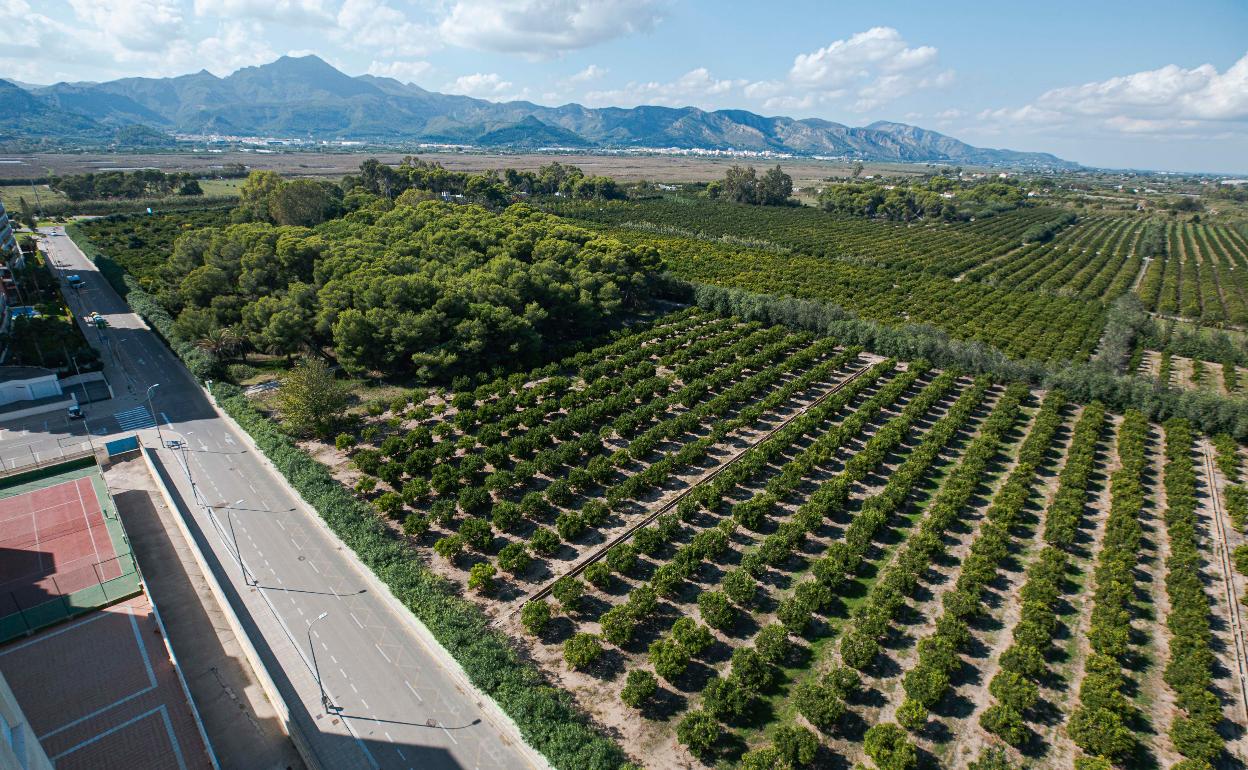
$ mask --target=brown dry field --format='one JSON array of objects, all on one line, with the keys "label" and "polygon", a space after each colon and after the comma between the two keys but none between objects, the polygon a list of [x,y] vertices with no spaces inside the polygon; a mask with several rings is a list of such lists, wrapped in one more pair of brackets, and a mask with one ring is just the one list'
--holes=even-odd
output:
[{"label": "brown dry field", "polygon": [[[609,176],[624,182],[647,180],[661,182],[704,182],[723,177],[726,168],[736,164],[764,167],[779,163],[793,176],[795,185],[801,187],[831,176],[842,177],[851,174],[853,163],[801,159],[775,160],[763,159],[699,158],[663,155],[629,156],[581,154],[520,154],[425,152],[421,153],[383,152],[343,152],[339,153],[285,152],[264,153],[230,151],[218,153],[198,152],[135,154],[130,153],[9,155],[0,164],[0,179],[27,178],[48,174],[63,175],[110,170],[157,168],[167,171],[208,171],[226,164],[243,163],[250,169],[272,170],[289,175],[336,177],[356,171],[363,160],[374,157],[388,164],[397,164],[407,155],[416,154],[456,171],[480,172],[491,169],[514,168],[522,170],[534,170],[553,161],[577,165],[590,175]],[[921,174],[928,168],[921,164],[867,164],[863,175],[883,174]]]}]

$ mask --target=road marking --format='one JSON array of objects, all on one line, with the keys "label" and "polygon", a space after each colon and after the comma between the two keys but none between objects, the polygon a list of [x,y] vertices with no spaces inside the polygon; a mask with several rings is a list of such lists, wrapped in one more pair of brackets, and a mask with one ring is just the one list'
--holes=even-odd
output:
[{"label": "road marking", "polygon": [[371,708],[363,698],[360,699],[365,709],[369,709]]},{"label": "road marking", "polygon": [[455,745],[458,745],[458,741],[454,737],[452,733],[444,726],[442,726],[442,730]]},{"label": "road marking", "polygon": [[393,662],[380,646],[374,642],[374,645],[379,652],[387,662],[392,664]]},{"label": "road marking", "polygon": [[354,692],[358,695],[359,692],[354,683],[349,683],[349,685],[353,691]]},{"label": "road marking", "polygon": [[419,701],[423,702],[423,698],[413,687],[410,683],[405,680],[404,679],[404,683],[407,687],[412,693]]},{"label": "road marking", "polygon": [[335,665],[338,665],[338,661],[337,661],[336,657],[331,654],[330,657],[332,661]]},{"label": "road marking", "polygon": [[348,612],[348,614],[351,618],[357,625],[361,629],[365,628],[361,622],[355,617],[353,613]]},{"label": "road marking", "polygon": [[406,758],[401,749],[400,749],[396,747],[396,751],[399,755],[402,760],[406,761]]},{"label": "road marking", "polygon": [[308,562],[308,563],[311,568],[318,574],[320,574],[320,570],[316,566],[314,562]]}]

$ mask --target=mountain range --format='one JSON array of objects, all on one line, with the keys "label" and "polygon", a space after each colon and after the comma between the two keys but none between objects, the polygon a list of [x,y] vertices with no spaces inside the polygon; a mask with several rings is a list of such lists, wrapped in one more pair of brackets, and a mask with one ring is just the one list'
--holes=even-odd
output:
[{"label": "mountain range", "polygon": [[758,151],[840,157],[876,161],[927,162],[1042,168],[1069,168],[1078,165],[1047,154],[974,147],[942,134],[902,123],[878,122],[860,128],[823,120],[766,117],[742,110],[708,111],[692,107],[589,108],[573,103],[552,108],[523,101],[495,102],[459,95],[441,94],[385,77],[345,75],[317,56],[283,57],[266,65],[243,68],[223,78],[206,71],[170,78],[126,78],[100,83],[87,82],[34,86],[0,80],[0,147],[7,151],[108,146],[118,148],[175,145],[174,135],[233,135],[328,140],[353,140],[392,145],[416,142],[459,144],[502,149],[572,148],[589,149],[656,148]]}]

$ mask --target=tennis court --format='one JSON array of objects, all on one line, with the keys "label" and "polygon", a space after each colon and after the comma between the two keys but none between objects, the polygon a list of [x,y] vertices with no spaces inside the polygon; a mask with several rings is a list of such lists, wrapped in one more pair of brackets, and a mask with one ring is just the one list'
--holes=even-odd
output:
[{"label": "tennis court", "polygon": [[0,491],[0,642],[138,592],[139,580],[127,542],[103,482],[93,464],[84,468],[74,468]]},{"label": "tennis court", "polygon": [[140,595],[91,613],[79,619],[0,648],[0,669],[48,756],[59,770],[79,768],[133,770],[212,768],[209,753],[146,595]]}]

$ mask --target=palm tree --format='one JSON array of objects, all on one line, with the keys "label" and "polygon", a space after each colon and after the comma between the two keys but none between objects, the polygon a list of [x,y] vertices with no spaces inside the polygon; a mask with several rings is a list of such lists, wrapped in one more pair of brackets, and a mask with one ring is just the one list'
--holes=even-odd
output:
[{"label": "palm tree", "polygon": [[231,327],[215,327],[195,343],[196,347],[209,353],[218,358],[227,358],[241,347],[244,341],[242,337]]}]

